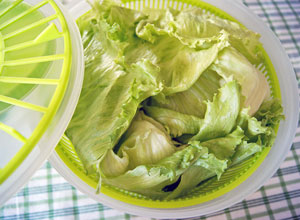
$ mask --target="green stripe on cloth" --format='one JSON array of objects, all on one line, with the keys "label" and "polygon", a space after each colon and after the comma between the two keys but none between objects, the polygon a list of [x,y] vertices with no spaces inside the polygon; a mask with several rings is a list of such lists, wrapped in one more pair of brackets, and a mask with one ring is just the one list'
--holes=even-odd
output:
[{"label": "green stripe on cloth", "polygon": [[52,192],[53,191],[52,186],[52,182],[51,169],[51,165],[48,163],[46,163],[47,175],[47,181],[48,195],[48,199],[49,213],[50,211],[49,215],[49,219],[53,219],[54,217],[53,208],[54,210],[53,204],[54,202]]}]

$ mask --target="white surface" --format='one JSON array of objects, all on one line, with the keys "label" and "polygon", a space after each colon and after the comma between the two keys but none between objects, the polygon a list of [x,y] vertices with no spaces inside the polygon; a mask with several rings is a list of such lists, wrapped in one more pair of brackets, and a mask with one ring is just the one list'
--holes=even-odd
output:
[{"label": "white surface", "polygon": [[[223,0],[204,0],[207,2],[216,6],[236,18],[248,28],[257,32],[262,35],[261,41],[264,47],[271,59],[276,71],[280,85],[282,97],[282,103],[284,108],[285,120],[281,122],[275,143],[265,160],[253,175],[236,188],[224,195],[211,201],[190,207],[173,209],[153,209],[136,206],[115,200],[102,194],[96,195],[94,189],[90,187],[75,175],[62,161],[56,153],[52,154],[50,158],[50,162],[63,177],[81,191],[97,201],[109,206],[126,212],[132,214],[149,217],[162,218],[181,218],[199,216],[221,210],[241,201],[247,196],[253,193],[261,187],[277,170],[289,151],[296,129],[298,120],[299,104],[297,86],[296,80],[293,69],[287,56],[278,39],[268,27],[253,13],[246,7],[237,1]],[[84,3],[73,8],[71,13],[77,16],[88,9]]]},{"label": "white surface", "polygon": [[23,162],[7,180],[0,185],[0,206],[22,187],[24,185],[25,185],[34,173],[45,161],[49,156],[59,141],[67,126],[74,112],[80,94],[83,78],[84,65],[83,58],[83,50],[78,29],[73,19],[62,7],[59,3],[58,3],[66,18],[71,36],[73,52],[71,72],[67,89],[63,100],[56,114],[49,127],[40,140],[38,144]]}]

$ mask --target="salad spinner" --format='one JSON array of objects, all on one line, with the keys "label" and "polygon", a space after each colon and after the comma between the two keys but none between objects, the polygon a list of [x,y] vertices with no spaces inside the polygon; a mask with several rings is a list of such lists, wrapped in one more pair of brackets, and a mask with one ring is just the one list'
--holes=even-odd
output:
[{"label": "salad spinner", "polygon": [[[5,147],[8,143],[12,146],[20,146],[4,165],[0,163],[0,204],[28,180],[33,173],[49,155],[50,151],[54,148],[66,128],[75,108],[80,91],[83,71],[82,58],[83,54],[78,31],[69,15],[63,11],[60,5],[51,0],[22,2],[5,0],[0,5],[0,107],[0,138],[3,132],[5,146],[0,149],[13,149],[13,147]],[[155,8],[165,8],[169,7],[181,10],[188,7],[198,7],[207,13],[237,22],[256,32],[260,33],[262,45],[259,49],[263,55],[263,60],[257,67],[267,78],[271,91],[272,96],[282,100],[284,110],[285,120],[281,122],[277,132],[277,137],[272,148],[266,148],[261,152],[240,164],[229,169],[223,174],[219,181],[212,179],[198,187],[186,196],[169,201],[151,200],[137,194],[103,184],[100,193],[96,193],[98,181],[95,177],[87,175],[71,141],[64,135],[49,159],[52,165],[72,184],[92,198],[108,206],[122,210],[128,213],[149,217],[168,218],[179,218],[197,216],[210,213],[230,206],[240,201],[263,185],[264,182],[274,174],[285,157],[291,145],[298,121],[298,106],[297,85],[292,67],[279,41],[263,22],[239,2],[227,0],[175,0],[151,0],[139,1],[125,0],[123,6],[132,9],[141,10],[146,7]],[[83,1],[69,11],[75,19],[87,12],[91,7]],[[22,183],[9,193],[4,192],[19,178],[23,178]],[[35,35],[27,41],[23,35],[18,39],[16,33],[23,33],[32,29],[28,35]],[[31,47],[24,54],[11,52]],[[55,79],[51,74],[55,68],[60,70]],[[31,15],[28,23],[24,24],[26,15]],[[20,75],[18,69],[25,70],[26,74]],[[32,68],[24,68],[28,61]],[[2,83],[6,88],[4,93],[2,90]],[[39,51],[33,48],[39,44]],[[62,65],[55,65],[59,60]],[[57,46],[63,42],[64,47]],[[50,15],[46,15],[50,11],[54,12]],[[11,15],[11,19],[4,18]],[[17,8],[23,11],[18,13]],[[45,49],[40,49],[43,44]],[[22,176],[22,172],[27,174]]]},{"label": "salad spinner", "polygon": [[[286,54],[281,46],[279,41],[263,22],[246,8],[241,2],[225,0],[221,1],[217,0],[207,0],[203,1],[195,0],[181,0],[177,1],[167,0],[134,1],[127,0],[122,2],[124,7],[137,10],[141,10],[146,7],[162,9],[169,7],[179,10],[189,7],[199,7],[206,13],[212,14],[219,17],[240,23],[248,28],[261,34],[261,40],[262,44],[259,49],[263,55],[262,62],[256,66],[267,78],[271,91],[271,96],[281,100],[284,110],[285,120],[281,122],[277,130],[277,137],[274,145],[270,148],[266,148],[249,159],[223,173],[219,181],[215,178],[209,180],[195,189],[184,197],[168,201],[164,201],[148,199],[138,194],[107,185],[102,184],[100,194],[95,194],[98,183],[98,178],[86,174],[83,166],[70,140],[65,135],[50,158],[50,162],[58,171],[63,176],[72,184],[80,190],[96,200],[102,203],[129,213],[142,216],[161,218],[175,218],[192,217],[207,214],[230,206],[240,201],[263,185],[263,183],[275,173],[290,148],[297,124],[298,110],[298,105],[297,86],[293,70]],[[70,11],[73,17],[77,18],[90,10],[90,5],[82,1]]]}]

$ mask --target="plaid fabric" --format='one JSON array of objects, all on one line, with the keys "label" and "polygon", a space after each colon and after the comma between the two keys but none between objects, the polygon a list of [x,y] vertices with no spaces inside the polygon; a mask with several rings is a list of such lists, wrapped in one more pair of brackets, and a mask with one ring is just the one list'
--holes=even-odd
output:
[{"label": "plaid fabric", "polygon": [[[131,219],[138,220],[147,219],[126,214],[107,207],[94,201],[81,193],[64,180],[51,166],[47,161],[42,168],[38,170],[27,185],[22,189],[0,209],[0,220],[21,219],[111,219]],[[205,216],[199,217],[193,219],[300,219],[300,128],[298,128],[294,143],[285,161],[277,172],[260,190],[248,197],[243,201],[227,209]],[[244,0],[243,2],[253,11],[263,19],[277,35],[281,41],[289,56],[294,67],[298,81],[300,78],[300,0]]]}]

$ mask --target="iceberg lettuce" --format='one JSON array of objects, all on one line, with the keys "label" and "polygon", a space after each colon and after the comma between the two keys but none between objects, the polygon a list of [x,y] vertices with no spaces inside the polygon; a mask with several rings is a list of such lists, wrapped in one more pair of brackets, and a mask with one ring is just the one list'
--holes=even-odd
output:
[{"label": "iceberg lettuce", "polygon": [[99,181],[120,188],[154,199],[172,199],[183,196],[207,179],[214,176],[220,177],[226,169],[248,158],[265,147],[271,147],[275,138],[275,129],[283,117],[280,101],[270,97],[270,89],[266,79],[260,71],[254,67],[263,59],[257,51],[259,44],[259,35],[234,22],[222,19],[216,16],[207,14],[195,8],[178,11],[171,9],[159,10],[155,9],[133,10],[122,7],[116,2],[105,0],[100,3],[95,2],[91,11],[79,18],[78,23],[84,47],[85,63],[84,83],[78,105],[66,133],[74,145],[77,153],[90,176],[94,173],[99,174]]}]

